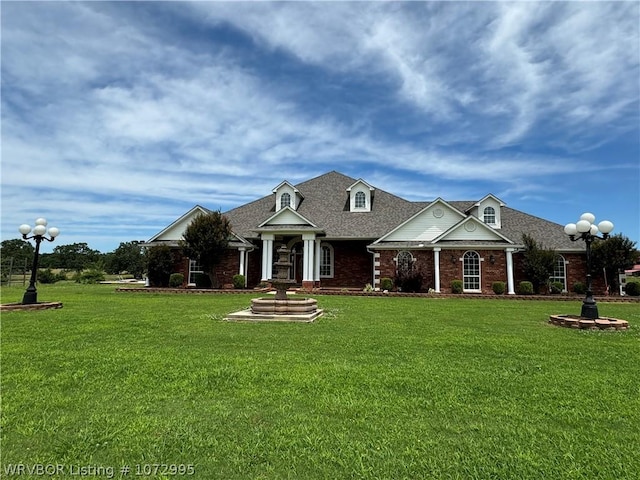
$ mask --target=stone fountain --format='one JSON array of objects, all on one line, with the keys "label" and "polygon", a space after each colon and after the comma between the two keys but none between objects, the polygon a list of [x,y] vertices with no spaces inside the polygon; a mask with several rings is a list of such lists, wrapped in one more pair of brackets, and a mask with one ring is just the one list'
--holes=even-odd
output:
[{"label": "stone fountain", "polygon": [[264,297],[251,300],[251,309],[229,314],[225,319],[232,320],[302,322],[311,322],[323,314],[323,310],[317,308],[317,301],[312,298],[297,298],[287,293],[288,289],[296,282],[290,278],[290,269],[292,265],[290,258],[290,250],[283,244],[277,251],[278,259],[274,264],[276,275],[270,282],[276,291],[274,297]]}]

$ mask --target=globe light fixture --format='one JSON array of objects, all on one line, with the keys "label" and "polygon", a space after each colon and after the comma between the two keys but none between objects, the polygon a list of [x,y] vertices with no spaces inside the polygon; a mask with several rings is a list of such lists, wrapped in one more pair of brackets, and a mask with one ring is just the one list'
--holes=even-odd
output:
[{"label": "globe light fixture", "polygon": [[[51,242],[61,233],[57,227],[50,227],[47,231],[47,220],[43,218],[38,218],[35,222],[34,228],[27,224],[20,225],[18,229],[24,240],[34,239],[36,245],[29,286],[25,292],[22,303],[24,305],[37,304],[37,292],[36,285],[40,243],[44,240]],[[48,232],[49,237],[45,236]],[[29,236],[30,232],[33,235]]]},{"label": "globe light fixture", "polygon": [[[582,214],[578,222],[565,225],[564,231],[572,241],[583,240],[586,246],[586,259],[587,265],[586,288],[586,293],[582,307],[581,316],[590,319],[597,319],[599,316],[597,305],[593,296],[591,270],[591,244],[596,239],[607,239],[614,227],[613,223],[607,220],[602,221],[596,225],[595,222],[595,215],[587,212]],[[599,232],[603,236],[598,236]]]}]

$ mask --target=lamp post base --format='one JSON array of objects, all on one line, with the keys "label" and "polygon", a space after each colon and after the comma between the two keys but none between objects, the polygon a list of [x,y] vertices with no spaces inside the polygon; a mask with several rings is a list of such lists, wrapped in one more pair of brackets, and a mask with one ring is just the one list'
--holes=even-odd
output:
[{"label": "lamp post base", "polygon": [[586,300],[583,303],[581,311],[581,317],[594,320],[599,318],[599,314],[596,302],[592,298],[590,302]]},{"label": "lamp post base", "polygon": [[37,291],[28,289],[24,294],[22,302],[23,305],[28,305],[37,304]]}]

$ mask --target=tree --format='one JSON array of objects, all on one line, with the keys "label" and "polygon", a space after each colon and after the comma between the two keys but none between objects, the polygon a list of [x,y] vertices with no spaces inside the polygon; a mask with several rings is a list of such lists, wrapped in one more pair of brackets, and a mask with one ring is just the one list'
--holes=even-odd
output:
[{"label": "tree", "polygon": [[204,272],[208,274],[211,280],[211,284],[216,288],[219,287],[215,272],[215,268],[219,263],[224,253],[228,246],[229,238],[231,234],[231,226],[229,220],[217,210],[211,213],[198,215],[187,227],[183,235],[181,246],[183,254],[189,258],[197,261],[202,267]]},{"label": "tree", "polygon": [[166,245],[156,245],[146,250],[145,255],[145,260],[149,281],[151,286],[168,287],[171,273],[173,273],[173,267],[174,263],[173,259],[173,255],[170,247]]},{"label": "tree", "polygon": [[89,248],[87,243],[82,242],[68,245],[61,245],[54,248],[51,257],[52,268],[61,268],[69,270],[73,270],[79,272],[100,260],[101,254],[99,251]]},{"label": "tree", "polygon": [[133,275],[136,278],[141,278],[145,267],[145,261],[143,251],[139,241],[133,241],[129,242],[121,242],[117,249],[106,257],[107,272],[117,274],[126,271]]},{"label": "tree", "polygon": [[592,263],[593,273],[600,272],[604,272],[606,281],[610,287],[610,291],[618,291],[618,272],[629,269],[639,260],[640,256],[635,247],[636,243],[621,234],[616,234],[605,240],[594,241],[592,245]]},{"label": "tree", "polygon": [[0,247],[0,255],[3,260],[13,258],[13,267],[14,271],[25,268],[30,269],[32,265],[35,249],[31,243],[22,239],[13,239],[11,240],[6,240],[1,242]]},{"label": "tree", "polygon": [[541,287],[548,284],[550,276],[553,274],[556,258],[556,252],[553,250],[545,249],[530,236],[524,233],[522,239],[525,246],[525,250],[523,254],[524,260],[524,271],[526,278],[533,284],[534,293],[539,294]]}]

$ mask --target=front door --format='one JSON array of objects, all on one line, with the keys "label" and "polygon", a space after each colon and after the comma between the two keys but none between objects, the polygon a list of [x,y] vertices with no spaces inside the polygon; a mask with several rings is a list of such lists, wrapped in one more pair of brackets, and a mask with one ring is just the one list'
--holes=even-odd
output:
[{"label": "front door", "polygon": [[291,257],[292,267],[293,271],[290,277],[295,280],[297,284],[301,285],[303,278],[303,242],[298,242],[292,247]]}]

